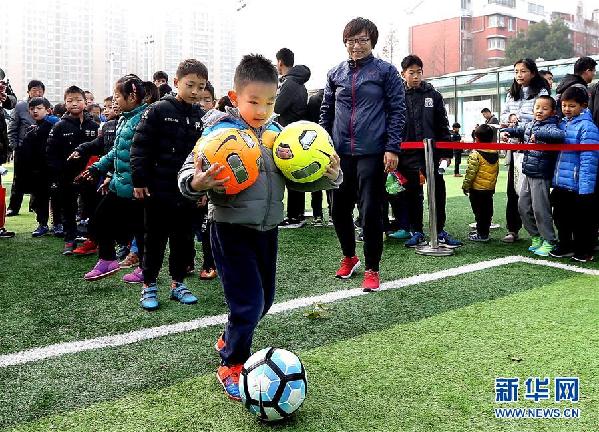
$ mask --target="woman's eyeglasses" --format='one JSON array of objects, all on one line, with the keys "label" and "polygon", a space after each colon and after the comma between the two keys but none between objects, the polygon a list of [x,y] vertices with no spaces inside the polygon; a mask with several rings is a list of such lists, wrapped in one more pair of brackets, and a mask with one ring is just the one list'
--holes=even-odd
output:
[{"label": "woman's eyeglasses", "polygon": [[370,38],[365,37],[361,37],[361,38],[350,39],[346,39],[345,44],[347,46],[353,46],[356,44],[360,45],[364,45],[368,43],[369,40],[370,42]]}]

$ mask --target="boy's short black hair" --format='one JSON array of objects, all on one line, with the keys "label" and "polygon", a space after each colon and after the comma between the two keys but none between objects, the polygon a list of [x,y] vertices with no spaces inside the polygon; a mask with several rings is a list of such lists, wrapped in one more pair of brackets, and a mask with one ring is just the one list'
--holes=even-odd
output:
[{"label": "boy's short black hair", "polygon": [[589,98],[587,90],[577,86],[571,86],[564,91],[561,96],[560,100],[561,102],[568,101],[574,101],[582,105],[588,104],[588,100]]},{"label": "boy's short black hair", "polygon": [[234,85],[236,90],[239,91],[250,82],[259,82],[278,85],[278,74],[277,70],[270,60],[259,54],[244,55],[242,59],[236,68],[234,76]]},{"label": "boy's short black hair", "polygon": [[156,71],[153,75],[153,81],[154,81],[161,79],[165,79],[168,83],[168,75],[166,72],[162,71]]},{"label": "boy's short black hair", "polygon": [[379,33],[377,28],[375,24],[371,21],[367,19],[361,17],[357,17],[348,22],[345,27],[343,31],[343,43],[345,44],[348,39],[364,31],[366,32],[371,42],[372,48],[375,47],[378,40]]},{"label": "boy's short black hair", "polygon": [[494,128],[487,124],[483,124],[475,128],[474,135],[478,142],[485,143],[491,143],[495,141],[496,132]]},{"label": "boy's short black hair", "polygon": [[540,95],[542,96],[538,96],[536,100],[546,100],[550,102],[551,106],[554,111],[557,109],[557,104],[554,98],[548,95]]},{"label": "boy's short black hair", "polygon": [[484,108],[481,110],[481,114],[488,113],[486,112],[491,113],[490,109],[488,108]]},{"label": "boy's short black hair", "polygon": [[410,67],[411,66],[415,65],[421,68],[422,70],[423,66],[423,63],[421,59],[421,58],[416,55],[411,54],[407,56],[402,60],[401,65],[402,71],[404,71]]},{"label": "boy's short black hair", "polygon": [[46,98],[42,97],[34,97],[29,100],[28,105],[29,108],[33,108],[37,106],[42,105],[47,109],[51,109],[51,105],[50,103]]},{"label": "boy's short black hair", "polygon": [[586,57],[581,57],[575,62],[574,67],[574,74],[579,75],[583,73],[587,70],[592,70],[596,69],[597,62],[592,58],[590,57],[584,56]]},{"label": "boy's short black hair", "polygon": [[224,112],[226,112],[226,107],[233,107],[233,105],[228,95],[224,95],[226,96],[221,97],[217,103],[217,110]]},{"label": "boy's short black hair", "polygon": [[53,108],[53,114],[59,118],[67,112],[66,107],[67,106],[63,103],[57,103]]},{"label": "boy's short black hair", "polygon": [[101,108],[99,104],[94,103],[89,105],[86,108],[87,111],[91,113],[94,108],[100,109],[101,111]]},{"label": "boy's short black hair", "polygon": [[27,91],[29,91],[34,87],[41,87],[44,92],[45,92],[45,86],[42,81],[38,80],[30,80],[28,84]]},{"label": "boy's short black hair", "polygon": [[158,88],[160,97],[162,98],[163,96],[172,92],[172,87],[171,87],[166,83],[162,83]]},{"label": "boy's short black hair", "polygon": [[545,77],[546,75],[550,75],[553,76],[553,73],[551,71],[547,70],[539,70],[539,75],[542,75],[540,76]]},{"label": "boy's short black hair", "polygon": [[461,127],[460,123],[456,122],[454,124],[453,122],[452,128],[461,128]]},{"label": "boy's short black hair", "polygon": [[294,52],[287,48],[281,48],[276,54],[276,58],[278,61],[282,61],[283,65],[287,66],[285,67],[290,67],[294,66]]},{"label": "boy's short black hair", "polygon": [[113,96],[108,96],[102,101],[106,102],[107,102],[107,101],[112,103],[113,99]]},{"label": "boy's short black hair", "polygon": [[180,63],[177,69],[176,74],[177,79],[181,79],[183,77],[187,75],[193,74],[197,75],[202,78],[208,79],[208,70],[206,66],[201,62],[195,59],[186,59]]},{"label": "boy's short black hair", "polygon": [[80,94],[83,98],[85,101],[85,92],[79,87],[74,85],[69,87],[65,90],[64,97],[65,101],[66,100],[67,94]]},{"label": "boy's short black hair", "polygon": [[145,81],[143,82],[145,93],[145,95],[142,103],[151,104],[159,100],[161,96],[158,87],[151,81]]},{"label": "boy's short black hair", "polygon": [[213,86],[208,80],[205,87],[205,91],[208,91],[210,94],[214,102],[216,100],[215,95],[215,91]]}]

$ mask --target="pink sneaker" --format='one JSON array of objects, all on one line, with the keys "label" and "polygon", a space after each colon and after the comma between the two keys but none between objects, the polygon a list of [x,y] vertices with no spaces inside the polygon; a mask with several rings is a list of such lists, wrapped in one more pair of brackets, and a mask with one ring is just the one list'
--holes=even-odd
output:
[{"label": "pink sneaker", "polygon": [[118,261],[114,260],[112,261],[100,259],[91,271],[85,274],[84,277],[85,280],[90,281],[97,280],[106,277],[119,271],[119,266]]},{"label": "pink sneaker", "polygon": [[142,269],[138,266],[134,271],[130,273],[123,276],[123,281],[127,283],[142,283],[144,282],[143,273]]}]

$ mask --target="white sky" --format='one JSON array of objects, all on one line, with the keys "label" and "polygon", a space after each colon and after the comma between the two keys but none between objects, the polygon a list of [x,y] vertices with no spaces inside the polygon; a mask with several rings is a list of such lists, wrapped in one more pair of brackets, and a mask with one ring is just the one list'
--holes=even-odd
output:
[{"label": "white sky", "polygon": [[[296,64],[305,64],[312,70],[312,79],[307,83],[307,88],[318,88],[324,84],[328,70],[346,58],[346,53],[342,41],[342,31],[345,24],[354,17],[361,16],[371,19],[379,28],[380,38],[374,53],[382,49],[384,38],[393,27],[399,40],[399,53],[393,57],[396,65],[408,52],[407,31],[410,25],[438,19],[438,14],[443,12],[443,6],[449,2],[459,4],[459,0],[412,0],[408,2],[393,0],[244,0],[248,5],[239,12],[234,12],[240,0],[213,0],[215,7],[228,7],[231,11],[231,31],[237,34],[237,51],[239,55],[250,53],[260,53],[274,60],[276,51],[284,46],[295,52]],[[166,13],[183,14],[192,0],[180,0],[156,3],[146,0],[102,0],[105,7],[130,17],[131,25],[145,32],[151,29],[151,23],[162,18]],[[534,0],[544,5],[546,10],[557,10],[570,13],[575,11],[577,1],[549,0]],[[45,1],[37,0],[26,1],[40,1],[40,14],[44,8],[76,7],[72,0]],[[17,9],[22,0],[1,0],[4,19],[9,19],[11,11]],[[588,18],[593,9],[599,9],[599,0],[583,0],[585,14]],[[118,10],[125,6],[126,11]]]}]

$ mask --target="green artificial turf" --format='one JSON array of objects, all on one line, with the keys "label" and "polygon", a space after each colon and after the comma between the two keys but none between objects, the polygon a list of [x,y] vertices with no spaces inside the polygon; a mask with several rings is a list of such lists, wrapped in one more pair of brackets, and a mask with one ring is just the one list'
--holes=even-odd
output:
[{"label": "green artificial turf", "polygon": [[[218,430],[216,425],[224,421],[223,430],[265,429],[224,398],[212,375],[219,361],[211,346],[222,328],[214,327],[121,347],[68,355],[35,363],[0,369],[0,428],[31,422],[33,430],[49,430],[49,424],[59,425],[53,430],[132,430]],[[431,430],[425,420],[411,414],[412,424],[392,423],[389,429],[381,421],[414,408],[410,403],[399,401],[386,415],[387,400],[379,394],[380,377],[368,371],[373,358],[361,353],[362,344],[373,334],[380,338],[449,315],[480,306],[492,305],[535,292],[559,288],[568,299],[570,284],[599,288],[597,278],[576,278],[568,271],[518,264],[339,302],[332,305],[327,319],[308,320],[303,309],[265,318],[257,331],[254,347],[276,345],[298,352],[307,363],[312,391],[304,409],[287,427],[298,430]],[[168,301],[168,275],[164,267],[160,279],[162,307],[152,314],[138,308],[139,287],[123,284],[117,276],[89,284],[81,278],[95,263],[96,257],[61,257],[62,240],[51,237],[32,239],[30,233],[35,226],[34,215],[26,212],[29,201],[26,197],[19,217],[7,218],[7,228],[18,232],[16,239],[0,240],[0,355],[51,344],[131,331],[227,312],[218,280],[206,282],[191,276],[186,282],[201,300],[196,306],[187,307]],[[307,228],[280,231],[276,302],[360,286],[361,274],[345,282],[332,277],[341,256],[333,228]],[[506,230],[492,232],[494,240],[487,244],[468,244],[450,258],[420,257],[397,241],[386,240],[381,270],[383,282],[507,255],[528,255],[526,239],[510,246],[499,242]],[[461,179],[446,174],[448,231],[463,240],[473,219],[467,197],[461,194]],[[318,392],[335,380],[335,371],[343,368],[347,356],[356,359],[342,373],[365,377],[366,394],[352,389],[358,409],[352,410],[350,402]],[[464,417],[463,408],[479,420],[479,405],[449,391],[445,382],[426,417],[435,422],[447,414]],[[580,317],[582,344],[567,349],[584,360],[586,355],[596,354],[596,342],[588,332],[593,326]],[[423,334],[406,332],[407,338],[392,337],[386,345],[398,355],[412,355],[405,350],[427,339]],[[528,299],[491,326],[489,331],[527,317],[521,315]],[[505,193],[498,192],[495,197],[496,222],[505,225]],[[500,430],[495,423],[461,423],[455,430]],[[452,340],[453,328],[443,321],[436,324],[438,339]],[[425,385],[418,369],[407,368],[404,376],[391,379],[413,379],[418,388]],[[477,349],[462,358],[476,369],[485,370]],[[563,301],[538,295],[540,311]],[[158,411],[156,421],[140,414],[144,403]],[[539,350],[539,361],[550,363],[561,355]],[[385,352],[387,370],[405,362]],[[432,369],[439,369],[435,358],[423,357]],[[497,191],[505,190],[505,177],[502,172]],[[379,344],[369,344],[369,351],[380,352]],[[492,391],[492,379],[485,381],[486,391]],[[337,358],[326,353],[328,348],[340,354]],[[374,405],[360,414],[363,403]],[[94,420],[85,420],[88,406]],[[597,388],[587,393],[597,400]],[[337,417],[348,414],[348,424]],[[561,424],[539,420],[539,425]],[[455,323],[466,328],[470,320]],[[598,269],[598,262],[583,266]],[[459,333],[467,344],[470,335]],[[447,377],[448,381],[460,382],[460,378]],[[66,415],[64,425],[55,422]],[[331,358],[329,367],[322,362]],[[485,343],[494,344],[492,336]]]},{"label": "green artificial turf", "polygon": [[[331,431],[593,431],[599,423],[599,413],[596,408],[599,397],[599,353],[596,329],[599,324],[599,295],[593,277],[580,276],[438,314],[425,319],[390,325],[347,339],[338,340],[313,349],[298,349],[308,372],[309,394],[304,406],[290,421],[274,426],[259,424],[240,404],[227,400],[210,371],[156,390],[132,393],[119,399],[97,404],[16,427],[10,431],[259,431],[266,430]],[[494,379],[500,376],[534,377],[577,376],[581,379],[580,418],[575,420],[496,420],[492,410],[500,405],[494,403]],[[552,400],[537,404],[527,401],[516,405],[527,407],[557,407]],[[389,298],[398,294],[388,292],[376,297]],[[561,403],[560,407],[573,405]]]}]

